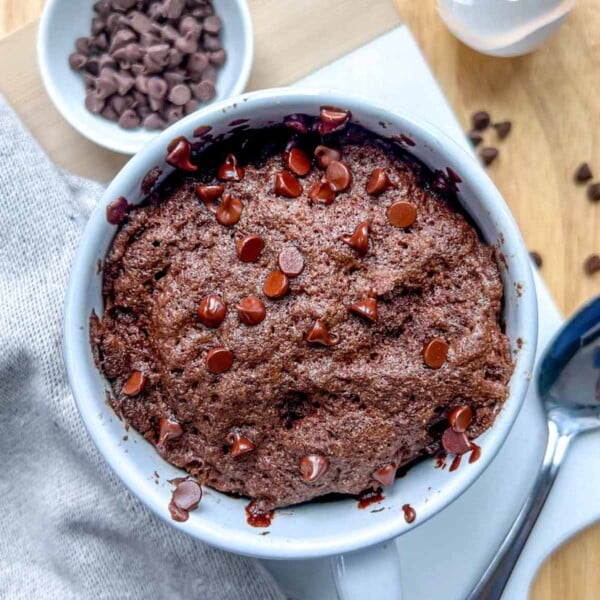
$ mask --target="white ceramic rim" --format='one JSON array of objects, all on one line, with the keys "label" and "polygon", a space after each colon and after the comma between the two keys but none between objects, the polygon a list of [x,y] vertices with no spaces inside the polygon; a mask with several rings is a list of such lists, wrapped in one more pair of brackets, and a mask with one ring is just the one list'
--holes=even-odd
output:
[{"label": "white ceramic rim", "polygon": [[[109,186],[90,218],[74,260],[67,292],[64,319],[64,354],[69,381],[83,420],[96,446],[112,469],[132,492],[159,516],[175,527],[214,546],[233,552],[257,557],[282,559],[313,558],[354,551],[398,536],[421,525],[455,500],[475,482],[502,446],[521,408],[532,373],[537,339],[537,306],[535,288],[528,253],[516,224],[508,208],[494,184],[469,153],[433,126],[406,115],[400,116],[363,98],[328,90],[301,90],[281,88],[250,93],[212,105],[185,118],[160,134],[126,164]],[[338,105],[362,113],[376,113],[381,120],[396,125],[408,133],[416,131],[425,145],[436,149],[446,162],[476,189],[478,201],[487,212],[494,214],[499,224],[499,234],[511,250],[511,255],[505,257],[511,277],[522,283],[516,310],[523,325],[518,334],[526,342],[515,357],[515,375],[511,381],[510,396],[490,430],[481,459],[470,465],[466,475],[458,475],[445,486],[442,502],[433,501],[421,508],[416,522],[408,526],[400,514],[392,515],[368,528],[331,539],[298,543],[292,538],[252,535],[200,520],[176,523],[169,518],[164,506],[143,495],[138,489],[145,478],[122,459],[122,454],[116,451],[117,444],[98,427],[93,403],[89,399],[89,391],[81,374],[81,368],[98,372],[92,361],[82,356],[83,348],[75,342],[78,325],[74,316],[83,308],[85,294],[91,275],[89,265],[94,264],[98,256],[98,241],[108,226],[105,217],[106,206],[125,189],[129,189],[132,176],[138,183],[151,166],[164,163],[165,148],[170,140],[180,135],[189,135],[196,125],[217,121],[250,115],[257,106],[268,107],[282,102],[293,102],[317,107],[324,104]]]},{"label": "white ceramic rim", "polygon": [[[60,84],[52,75],[53,71],[50,64],[49,54],[45,52],[49,42],[49,38],[53,15],[57,5],[66,0],[47,0],[40,21],[37,39],[37,58],[38,66],[44,87],[52,102],[63,118],[76,130],[83,136],[100,146],[119,153],[130,155],[137,153],[145,144],[133,139],[129,131],[125,129],[121,129],[118,136],[99,136],[94,127],[78,119],[66,104],[60,91]],[[228,97],[225,101],[240,94],[245,90],[250,77],[254,55],[254,40],[253,27],[250,12],[246,0],[226,0],[237,4],[242,18],[242,28],[246,33],[245,44],[242,50],[243,54],[242,67]],[[194,114],[213,104],[209,104],[198,109]],[[161,133],[156,132],[155,137]]]}]

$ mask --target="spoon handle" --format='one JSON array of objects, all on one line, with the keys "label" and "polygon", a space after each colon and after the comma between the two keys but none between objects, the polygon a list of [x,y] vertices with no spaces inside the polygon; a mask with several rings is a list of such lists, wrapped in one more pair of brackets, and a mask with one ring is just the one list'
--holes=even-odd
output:
[{"label": "spoon handle", "polygon": [[500,599],[516,564],[548,496],[572,438],[572,434],[561,434],[556,424],[548,420],[548,440],[546,450],[540,471],[534,485],[506,536],[492,561],[468,596],[466,600],[496,600]]}]

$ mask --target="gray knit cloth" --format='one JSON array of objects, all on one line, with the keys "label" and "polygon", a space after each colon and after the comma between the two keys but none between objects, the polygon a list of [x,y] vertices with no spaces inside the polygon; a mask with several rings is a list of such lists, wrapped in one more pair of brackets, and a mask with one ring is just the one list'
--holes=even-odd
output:
[{"label": "gray knit cloth", "polygon": [[10,599],[151,599],[174,598],[220,600],[267,600],[284,598],[273,580],[258,561],[215,550],[175,530],[148,511],[108,469],[88,438],[67,383],[61,352],[62,311],[70,264],[90,211],[102,190],[100,185],[63,174],[53,165],[0,96],[0,458],[0,597]]}]

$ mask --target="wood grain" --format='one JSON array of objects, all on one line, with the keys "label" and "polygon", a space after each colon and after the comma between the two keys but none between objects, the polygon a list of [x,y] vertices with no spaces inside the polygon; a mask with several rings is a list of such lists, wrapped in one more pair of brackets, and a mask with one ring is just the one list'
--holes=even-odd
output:
[{"label": "wood grain", "polygon": [[[531,56],[512,59],[495,59],[479,55],[454,40],[437,17],[433,1],[394,0],[399,13],[408,22],[441,85],[466,128],[472,111],[488,109],[496,120],[512,119],[514,132],[499,146],[502,155],[489,172],[503,193],[521,227],[528,246],[541,252],[545,261],[542,272],[561,309],[568,314],[592,295],[600,293],[600,276],[586,277],[582,270],[582,261],[591,252],[600,252],[600,206],[586,200],[584,188],[572,184],[572,173],[581,161],[588,160],[600,181],[600,147],[597,127],[600,120],[600,95],[596,90],[600,68],[600,6],[597,0],[580,0],[558,35]],[[278,0],[250,0],[257,42],[255,64],[250,83],[251,89],[289,83],[398,24],[399,17],[390,0],[309,0],[285,3]],[[42,91],[35,65],[35,25],[13,34],[9,52],[0,43],[0,91],[4,93],[55,161],[81,174],[107,180],[127,158],[97,148],[65,124]],[[600,525],[589,528],[557,551],[543,566],[532,589],[531,600],[591,600],[600,597]],[[44,0],[0,0],[0,33],[11,31],[38,16]],[[498,143],[491,131],[485,140],[493,145]],[[391,67],[403,57],[389,57]]]}]

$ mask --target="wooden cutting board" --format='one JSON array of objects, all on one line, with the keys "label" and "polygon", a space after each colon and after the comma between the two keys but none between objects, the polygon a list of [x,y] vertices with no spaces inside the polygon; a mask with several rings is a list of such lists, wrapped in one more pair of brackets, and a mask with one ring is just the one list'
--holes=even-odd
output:
[{"label": "wooden cutting board", "polygon": [[[297,2],[274,0],[249,0],[256,34],[255,64],[249,90],[288,84],[401,23],[401,17],[410,26],[451,103],[466,128],[472,111],[488,109],[495,120],[513,120],[513,132],[502,144],[489,131],[485,141],[500,148],[500,158],[489,171],[511,207],[529,247],[540,252],[545,262],[541,270],[560,308],[566,314],[600,291],[600,273],[593,277],[586,276],[581,265],[587,255],[600,252],[600,205],[587,201],[584,187],[575,186],[571,176],[580,162],[588,161],[600,181],[600,95],[597,90],[600,77],[600,4],[597,0],[580,0],[558,35],[530,56],[512,59],[495,59],[479,55],[454,40],[437,17],[433,0],[304,0]],[[37,24],[33,22],[0,41],[0,90],[56,163],[86,177],[107,181],[128,158],[102,149],[81,137],[57,113],[43,90],[36,66],[35,43]],[[581,534],[553,556],[542,569],[532,592],[532,600],[590,600],[600,597],[600,525]],[[0,0],[0,31],[20,25],[39,15],[44,0]],[[402,56],[381,57],[392,65]]]}]

